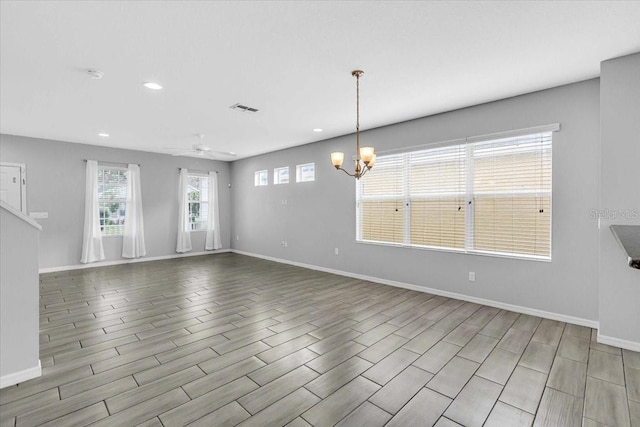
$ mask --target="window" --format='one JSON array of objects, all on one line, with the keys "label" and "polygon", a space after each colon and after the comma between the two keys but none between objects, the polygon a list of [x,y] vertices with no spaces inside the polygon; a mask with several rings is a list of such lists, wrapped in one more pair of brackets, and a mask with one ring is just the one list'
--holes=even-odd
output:
[{"label": "window", "polygon": [[98,200],[101,231],[103,235],[122,235],[124,231],[124,226],[126,203],[127,180],[126,175],[126,169],[122,168],[98,166]]},{"label": "window", "polygon": [[306,182],[315,181],[315,163],[308,163],[306,164],[301,164],[296,166],[296,182]]},{"label": "window", "polygon": [[264,186],[268,185],[268,171],[266,170],[260,170],[262,171],[257,171],[255,172],[254,183],[255,186]]},{"label": "window", "polygon": [[280,184],[284,184],[289,182],[289,167],[282,167],[278,168],[274,168],[274,185]]},{"label": "window", "polygon": [[375,168],[357,182],[357,217],[359,241],[388,243],[409,246],[455,250],[471,253],[481,253],[544,259],[551,258],[551,218],[552,132],[470,143],[378,157]]},{"label": "window", "polygon": [[189,209],[189,220],[192,231],[200,231],[207,230],[207,226],[209,211],[209,177],[205,176],[192,175],[188,175],[187,185]]}]

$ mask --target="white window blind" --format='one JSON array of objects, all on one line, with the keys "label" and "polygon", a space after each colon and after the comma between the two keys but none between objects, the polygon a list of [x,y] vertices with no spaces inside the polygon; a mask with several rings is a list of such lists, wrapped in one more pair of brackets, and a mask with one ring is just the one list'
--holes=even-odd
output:
[{"label": "white window blind", "polygon": [[357,182],[357,208],[358,240],[470,252],[549,259],[551,255],[551,212],[552,132],[545,132],[528,135],[455,145],[378,157],[375,168]]},{"label": "white window blind", "polygon": [[124,230],[124,226],[126,203],[126,189],[127,185],[126,170],[125,168],[98,166],[98,198],[100,221],[100,227],[103,235],[122,235]]},{"label": "white window blind", "polygon": [[189,210],[189,220],[192,231],[200,231],[207,230],[207,224],[209,213],[209,177],[196,175],[189,175],[187,183]]},{"label": "white window blind", "polygon": [[466,151],[463,145],[409,153],[408,171],[410,200],[410,243],[416,245],[455,248],[460,249],[465,249],[465,202],[466,172],[465,167]]},{"label": "white window blind", "polygon": [[406,178],[404,174],[398,172],[404,169],[405,156],[401,155],[381,157],[376,160],[375,173],[369,172],[364,178],[359,180],[359,194],[358,207],[360,231],[359,240],[398,243],[404,243],[404,210],[406,190],[405,186]]},{"label": "white window blind", "polygon": [[546,133],[477,143],[473,144],[474,228],[473,240],[475,249],[490,252],[522,254],[549,257],[551,246],[551,172],[552,166],[551,133]]}]

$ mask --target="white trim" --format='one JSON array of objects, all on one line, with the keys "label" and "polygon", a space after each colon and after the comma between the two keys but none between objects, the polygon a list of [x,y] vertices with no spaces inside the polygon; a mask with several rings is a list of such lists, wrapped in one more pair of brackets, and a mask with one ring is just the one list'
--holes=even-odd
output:
[{"label": "white trim", "polygon": [[536,309],[495,301],[437,289],[385,279],[332,269],[268,256],[231,249],[230,251],[237,254],[244,255],[296,266],[343,276],[411,290],[428,293],[480,304],[526,314],[597,329],[599,325],[598,321],[592,320]]},{"label": "white trim", "polygon": [[0,207],[6,210],[13,215],[30,225],[38,230],[42,230],[42,226],[25,214],[17,210],[7,203],[0,200]]},{"label": "white trim", "polygon": [[211,251],[191,252],[179,254],[178,253],[170,255],[150,257],[145,257],[133,259],[125,259],[90,263],[55,267],[39,268],[39,274],[71,270],[73,270],[118,265],[151,261],[165,260],[169,259],[216,254],[230,252],[230,249],[218,249],[220,250]]},{"label": "white trim", "polygon": [[600,343],[617,347],[637,352],[640,352],[640,342],[636,342],[617,338],[608,336],[601,335],[598,330],[597,342]]},{"label": "white trim", "polygon": [[20,371],[2,376],[0,379],[0,389],[30,380],[41,376],[42,374],[41,362],[38,359],[38,364],[37,366]]}]

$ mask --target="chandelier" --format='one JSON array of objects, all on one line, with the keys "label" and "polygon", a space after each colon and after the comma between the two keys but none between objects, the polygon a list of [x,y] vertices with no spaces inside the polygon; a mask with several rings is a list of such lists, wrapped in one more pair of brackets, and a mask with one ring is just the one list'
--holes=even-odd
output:
[{"label": "chandelier", "polygon": [[359,179],[368,171],[372,169],[376,160],[376,155],[374,152],[374,147],[360,147],[360,131],[359,120],[360,116],[359,111],[359,79],[365,73],[361,70],[355,70],[351,73],[356,79],[357,110],[356,127],[356,156],[354,173],[350,173],[341,167],[344,160],[344,152],[331,152],[331,161],[335,168],[344,172],[348,175]]}]

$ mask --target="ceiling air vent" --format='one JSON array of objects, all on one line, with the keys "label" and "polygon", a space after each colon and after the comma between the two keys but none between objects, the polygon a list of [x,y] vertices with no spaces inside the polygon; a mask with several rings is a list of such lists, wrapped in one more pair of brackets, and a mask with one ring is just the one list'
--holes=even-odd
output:
[{"label": "ceiling air vent", "polygon": [[233,105],[229,107],[229,108],[242,112],[248,112],[255,113],[259,111],[258,109],[240,104],[241,103],[237,103]]}]

